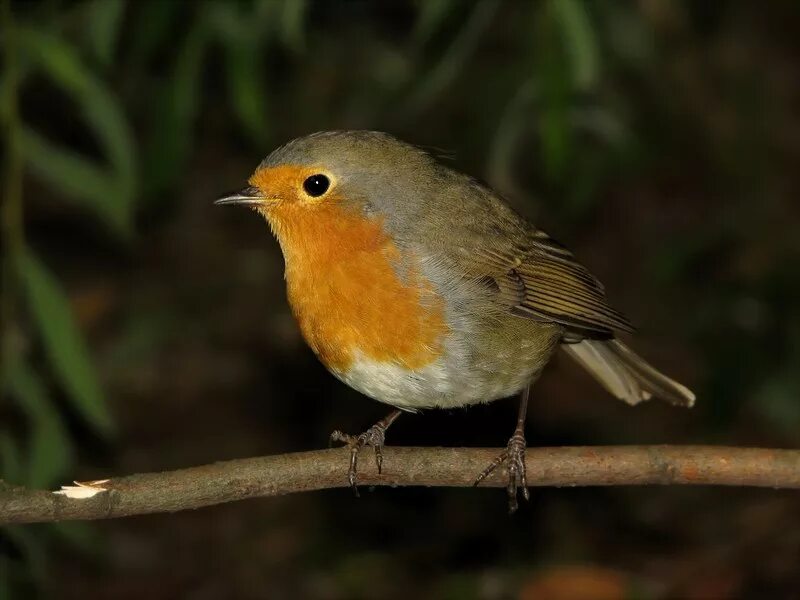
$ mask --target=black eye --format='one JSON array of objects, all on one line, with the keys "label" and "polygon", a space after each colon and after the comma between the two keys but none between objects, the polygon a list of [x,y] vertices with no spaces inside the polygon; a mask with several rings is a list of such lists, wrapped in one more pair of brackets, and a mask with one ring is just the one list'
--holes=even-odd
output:
[{"label": "black eye", "polygon": [[321,196],[329,189],[330,181],[327,176],[321,174],[317,174],[308,177],[303,184],[304,189],[310,196],[315,197]]}]

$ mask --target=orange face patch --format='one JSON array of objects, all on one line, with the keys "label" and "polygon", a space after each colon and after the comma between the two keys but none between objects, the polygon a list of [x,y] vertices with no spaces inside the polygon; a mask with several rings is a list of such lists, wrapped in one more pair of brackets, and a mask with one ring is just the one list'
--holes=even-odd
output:
[{"label": "orange face patch", "polygon": [[307,201],[302,197],[302,183],[306,177],[319,171],[303,167],[285,166],[258,171],[249,182],[277,200],[258,208],[269,222],[281,246],[286,262],[286,275],[289,301],[306,340],[326,365],[335,371],[345,374],[358,355],[375,361],[396,363],[409,369],[418,369],[436,360],[442,353],[442,339],[447,330],[442,301],[411,260],[403,261],[402,278],[395,269],[402,257],[399,249],[386,234],[379,219],[367,218],[359,212],[343,206],[334,186],[324,199]]},{"label": "orange face patch", "polygon": [[280,199],[286,201],[315,201],[306,194],[303,188],[303,183],[307,177],[320,173],[328,174],[325,169],[314,167],[304,167],[292,165],[285,165],[277,167],[259,169],[249,178],[249,183],[260,190],[269,199]]}]

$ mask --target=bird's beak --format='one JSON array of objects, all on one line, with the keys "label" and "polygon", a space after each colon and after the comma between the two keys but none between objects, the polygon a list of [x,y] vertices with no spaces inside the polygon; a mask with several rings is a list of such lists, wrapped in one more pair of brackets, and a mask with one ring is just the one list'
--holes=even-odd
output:
[{"label": "bird's beak", "polygon": [[227,195],[214,201],[214,205],[242,204],[245,205],[258,205],[264,203],[267,199],[259,189],[251,186],[244,189],[238,192]]}]

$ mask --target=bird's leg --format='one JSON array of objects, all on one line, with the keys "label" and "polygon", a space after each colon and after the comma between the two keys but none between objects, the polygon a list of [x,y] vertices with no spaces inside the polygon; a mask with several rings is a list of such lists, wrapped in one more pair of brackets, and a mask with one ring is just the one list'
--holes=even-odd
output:
[{"label": "bird's leg", "polygon": [[358,497],[358,491],[356,486],[358,454],[363,447],[370,446],[374,448],[377,470],[380,475],[382,468],[382,449],[384,444],[386,431],[389,427],[401,414],[401,410],[394,410],[389,414],[364,432],[357,436],[346,434],[338,430],[334,431],[330,437],[331,442],[341,442],[346,444],[350,447],[351,453],[350,464],[348,474],[348,480],[354,492]]},{"label": "bird's leg", "polygon": [[527,386],[521,394],[517,422],[514,432],[505,449],[477,478],[474,484],[476,486],[499,466],[505,462],[508,466],[508,478],[507,491],[509,499],[509,513],[513,514],[518,509],[517,496],[518,489],[521,488],[522,494],[525,500],[529,500],[529,491],[527,487],[525,459],[526,441],[524,432],[528,401],[531,387]]}]

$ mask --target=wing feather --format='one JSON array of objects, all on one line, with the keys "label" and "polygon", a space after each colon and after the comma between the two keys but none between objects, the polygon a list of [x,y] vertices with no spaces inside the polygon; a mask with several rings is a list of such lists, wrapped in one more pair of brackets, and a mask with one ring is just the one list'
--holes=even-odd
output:
[{"label": "wing feather", "polygon": [[499,285],[501,300],[509,304],[513,313],[525,317],[562,324],[568,332],[594,339],[613,339],[615,331],[633,332],[633,327],[627,318],[608,304],[603,286],[587,269],[580,264],[568,250],[538,230],[532,230],[525,249],[520,243],[514,252],[490,250],[484,252],[483,261],[494,271],[492,275]]}]

